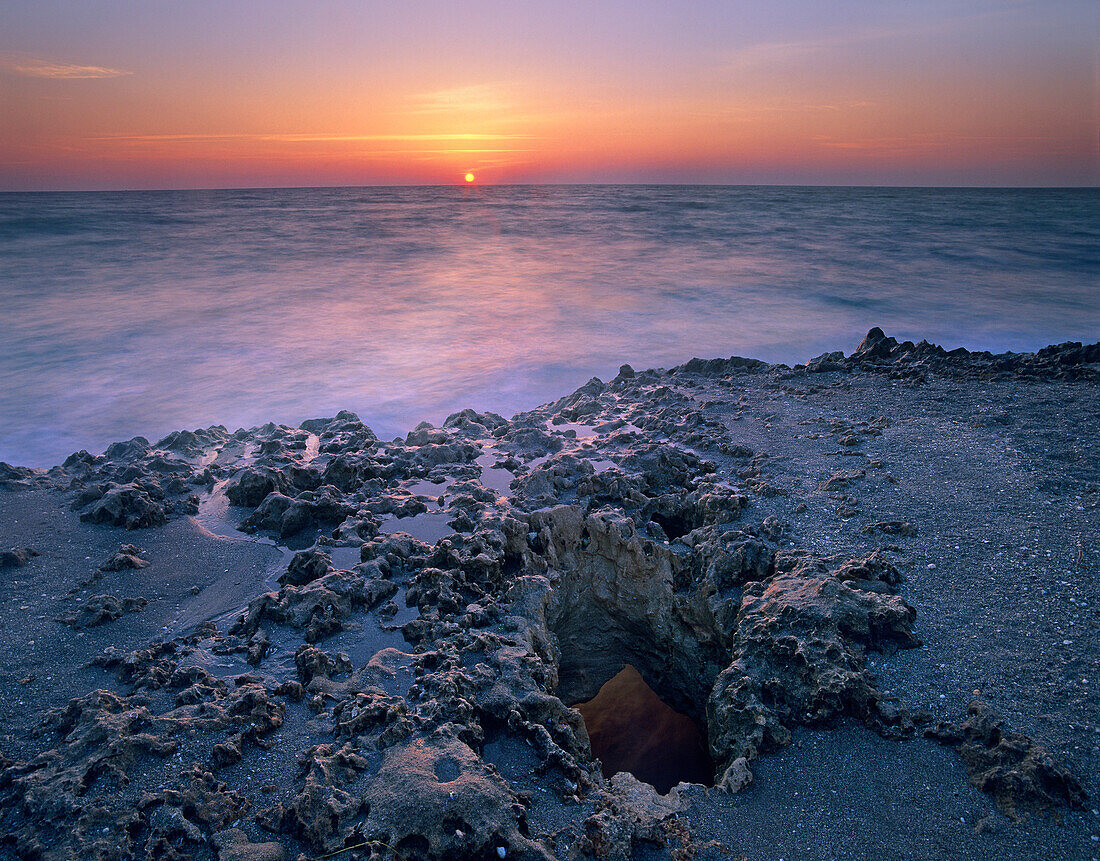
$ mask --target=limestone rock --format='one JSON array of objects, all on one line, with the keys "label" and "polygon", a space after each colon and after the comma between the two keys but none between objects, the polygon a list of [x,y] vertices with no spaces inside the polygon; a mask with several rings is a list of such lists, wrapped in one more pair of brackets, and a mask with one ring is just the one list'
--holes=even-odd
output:
[{"label": "limestone rock", "polygon": [[234,828],[215,833],[211,841],[218,849],[218,861],[285,861],[287,856],[284,847],[275,842],[254,843],[250,842],[247,835],[241,829]]},{"label": "limestone rock", "polygon": [[90,504],[80,517],[83,522],[104,523],[115,526],[122,526],[128,529],[143,528],[160,525],[168,521],[163,505],[155,502],[148,491],[134,484],[113,485],[99,498]]},{"label": "limestone rock", "polygon": [[387,750],[377,776],[371,782],[365,795],[371,807],[365,828],[369,837],[382,839],[399,852],[412,852],[425,857],[496,857],[498,848],[505,849],[506,857],[525,859],[550,859],[549,852],[520,833],[526,810],[501,778],[489,770],[472,749],[457,739],[442,737],[415,741]]},{"label": "limestone rock", "polygon": [[975,700],[968,707],[966,720],[960,724],[941,722],[925,734],[945,745],[955,747],[967,767],[972,784],[983,791],[992,794],[1002,812],[1015,820],[1033,813],[1053,816],[1061,807],[1082,808],[1086,797],[1084,789],[1068,770],[1056,763],[1048,751],[1025,735],[1010,731],[1002,718],[983,702]]},{"label": "limestone rock", "polygon": [[288,490],[288,484],[282,473],[268,467],[247,467],[237,474],[226,487],[225,492],[231,504],[249,507],[256,507],[270,494],[275,492],[284,493]]},{"label": "limestone rock", "polygon": [[753,776],[748,764],[748,760],[742,756],[733,760],[723,773],[716,785],[733,795],[737,793],[753,782]]},{"label": "limestone rock", "polygon": [[39,555],[37,551],[29,547],[22,547],[18,548],[12,548],[0,552],[0,569],[6,568],[23,567],[33,558]]},{"label": "limestone rock", "polygon": [[149,603],[144,597],[127,597],[120,600],[112,595],[102,594],[89,597],[74,613],[61,616],[58,621],[75,629],[89,628],[118,619],[126,613],[140,611]]},{"label": "limestone rock", "polygon": [[127,570],[137,570],[148,567],[152,563],[140,557],[142,552],[135,544],[125,544],[98,567],[100,571],[109,572]]}]

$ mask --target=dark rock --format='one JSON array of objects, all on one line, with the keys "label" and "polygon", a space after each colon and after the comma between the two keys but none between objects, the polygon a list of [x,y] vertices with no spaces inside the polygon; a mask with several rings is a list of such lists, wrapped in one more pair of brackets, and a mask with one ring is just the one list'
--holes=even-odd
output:
[{"label": "dark rock", "polygon": [[217,861],[286,861],[286,848],[275,842],[252,843],[245,832],[238,828],[232,828],[215,833],[210,840],[218,849]]},{"label": "dark rock", "polygon": [[722,376],[737,372],[752,372],[767,367],[767,363],[759,360],[740,357],[731,357],[727,359],[708,359],[694,358],[682,365],[671,369],[669,373],[692,373],[707,376]]},{"label": "dark rock", "polygon": [[149,567],[151,563],[140,556],[142,552],[136,545],[124,544],[104,562],[99,566],[99,570],[106,572],[141,569]]},{"label": "dark rock", "polygon": [[867,334],[854,351],[851,358],[855,360],[883,358],[888,358],[894,348],[898,345],[896,339],[889,337],[878,327],[874,327]]},{"label": "dark rock", "polygon": [[333,569],[332,561],[326,552],[316,550],[296,552],[288,565],[287,571],[280,577],[278,582],[283,585],[288,584],[296,586],[304,585],[324,575]]},{"label": "dark rock", "polygon": [[863,531],[868,534],[879,533],[891,535],[898,535],[906,537],[910,537],[917,534],[917,528],[907,521],[901,520],[887,520],[864,525]]},{"label": "dark rock", "polygon": [[271,829],[292,835],[304,841],[318,853],[334,853],[343,848],[345,837],[365,807],[364,800],[340,788],[352,780],[367,767],[367,761],[348,745],[338,748],[332,744],[313,746],[303,754],[299,761],[300,774],[305,778],[303,788],[289,805],[279,805],[266,816],[261,824]]},{"label": "dark rock", "polygon": [[823,354],[812,359],[805,365],[807,371],[813,373],[822,373],[836,371],[844,369],[844,352],[836,351]]},{"label": "dark rock", "polygon": [[288,482],[281,472],[267,467],[246,467],[233,478],[226,487],[226,494],[231,504],[248,507],[258,506],[270,493],[284,493],[289,490]]},{"label": "dark rock", "polygon": [[[543,847],[524,836],[524,808],[497,772],[491,771],[467,745],[455,738],[416,739],[407,745],[388,749],[379,771],[365,791],[370,810],[365,829],[372,834],[384,835],[385,843],[402,852],[419,848],[418,854],[431,858],[505,858],[548,859],[552,857]],[[459,829],[449,823],[463,823]]]},{"label": "dark rock", "polygon": [[215,767],[219,768],[239,762],[243,755],[243,733],[236,733],[228,739],[215,745],[212,751],[211,760]]},{"label": "dark rock", "polygon": [[13,490],[30,487],[36,476],[35,470],[23,467],[19,467],[0,461],[0,489]]},{"label": "dark rock", "polygon": [[1087,796],[1079,781],[1064,767],[1056,763],[1051,755],[1027,736],[1008,730],[1003,719],[984,703],[974,700],[968,707],[966,720],[960,724],[944,721],[925,731],[925,735],[957,750],[967,767],[972,784],[983,791],[992,794],[1002,812],[1015,820],[1033,813],[1047,815],[1056,814],[1061,807],[1081,809]]},{"label": "dark rock", "polygon": [[318,677],[331,678],[332,675],[351,672],[352,668],[350,661],[346,655],[339,653],[334,657],[318,648],[302,644],[295,654],[295,666],[301,683],[308,688],[311,682]]},{"label": "dark rock", "polygon": [[59,617],[57,621],[76,629],[93,627],[119,618],[126,613],[141,611],[149,602],[143,597],[128,597],[121,600],[112,595],[95,595],[88,598],[75,613]]},{"label": "dark rock", "polygon": [[29,547],[22,547],[0,551],[0,568],[23,567],[33,558],[39,555],[37,551]]},{"label": "dark rock", "polygon": [[122,526],[128,529],[143,528],[165,524],[167,519],[163,505],[155,502],[148,491],[133,484],[112,485],[101,497],[94,502],[81,514],[80,519],[85,522],[104,523],[115,526]]}]

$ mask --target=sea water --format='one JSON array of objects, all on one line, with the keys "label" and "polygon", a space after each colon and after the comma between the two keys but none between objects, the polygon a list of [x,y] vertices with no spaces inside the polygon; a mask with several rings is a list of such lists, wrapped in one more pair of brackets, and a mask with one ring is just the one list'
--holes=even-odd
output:
[{"label": "sea water", "polygon": [[101,450],[113,440],[219,423],[234,428],[354,410],[384,438],[465,407],[510,414],[566,394],[593,376],[609,379],[623,362],[639,368],[674,365],[690,358],[739,355],[792,364],[835,349],[850,351],[873,324],[892,336],[995,351],[1031,351],[1048,343],[1100,337],[1100,194],[1095,190],[1003,190],[648,186],[511,186],[0,194],[0,461],[49,466],[76,449]]}]

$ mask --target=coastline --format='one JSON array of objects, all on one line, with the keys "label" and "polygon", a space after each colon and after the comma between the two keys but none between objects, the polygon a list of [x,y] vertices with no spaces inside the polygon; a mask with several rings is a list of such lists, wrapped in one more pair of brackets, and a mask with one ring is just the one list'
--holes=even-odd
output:
[{"label": "coastline", "polygon": [[[512,419],[467,410],[397,441],[381,441],[353,414],[233,433],[217,428],[115,444],[102,457],[79,452],[51,471],[0,466],[3,545],[32,550],[6,557],[8,649],[0,673],[11,694],[0,707],[0,850],[21,857],[314,858],[364,843],[338,857],[480,857],[504,848],[507,857],[1087,858],[1100,856],[1100,787],[1099,560],[1090,537],[1100,533],[1100,344],[998,356],[896,342],[874,329],[850,357],[831,352],[794,368],[739,358],[691,361],[670,370],[629,370]],[[634,664],[660,697],[704,728],[720,787],[688,787],[660,796],[631,778],[604,779],[592,761],[583,722],[570,706],[588,699],[625,663]]]}]

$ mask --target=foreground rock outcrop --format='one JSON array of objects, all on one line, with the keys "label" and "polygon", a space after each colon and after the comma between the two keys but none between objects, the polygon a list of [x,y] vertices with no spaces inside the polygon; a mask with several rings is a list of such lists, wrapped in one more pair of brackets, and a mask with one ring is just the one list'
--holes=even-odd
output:
[{"label": "foreground rock outcrop", "polygon": [[[778,391],[869,373],[917,387],[934,378],[1044,377],[1095,386],[1098,348],[1064,344],[1029,356],[999,357],[896,341],[873,329],[851,357],[829,353],[793,370],[744,359],[694,360],[670,371],[622,369],[609,384],[594,379],[568,397],[512,419],[468,410],[385,443],[353,414],[234,432],[219,427],[115,444],[102,456],[80,452],[50,472],[5,469],[13,493],[33,484],[63,491],[81,521],[129,530],[153,529],[186,515],[217,535],[240,532],[298,547],[244,604],[203,604],[202,616],[165,614],[162,635],[133,650],[104,645],[89,663],[104,675],[101,688],[77,692],[33,729],[32,756],[0,759],[0,844],[26,858],[197,858],[377,857],[422,858],[631,858],[652,849],[682,859],[725,849],[695,836],[680,818],[693,792],[736,793],[751,787],[758,758],[789,745],[797,732],[857,722],[887,740],[934,738],[958,749],[976,785],[1013,817],[1080,808],[1086,789],[1053,756],[975,704],[964,722],[936,722],[924,704],[882,684],[875,668],[921,646],[921,619],[904,594],[908,549],[925,534],[906,517],[866,517],[847,550],[797,526],[791,518],[815,508],[819,530],[861,518],[866,488],[897,481],[864,447],[891,431],[891,417],[804,419],[792,439],[814,440],[814,456],[798,472],[756,444],[732,407],[745,377]],[[627,773],[603,775],[582,714],[573,706],[592,700],[626,667],[702,739],[701,772],[662,795]],[[89,636],[155,610],[140,588],[162,563],[127,543],[95,571],[96,594],[78,594],[57,621]],[[135,594],[101,592],[96,578],[115,576]],[[33,550],[9,550],[6,566],[34,565]]]}]

